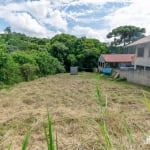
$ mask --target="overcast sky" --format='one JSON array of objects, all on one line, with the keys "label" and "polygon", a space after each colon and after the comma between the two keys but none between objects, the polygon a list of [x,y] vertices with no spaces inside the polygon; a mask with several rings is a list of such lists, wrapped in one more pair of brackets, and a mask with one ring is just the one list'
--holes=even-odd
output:
[{"label": "overcast sky", "polygon": [[148,36],[150,33],[150,0],[0,0],[0,32],[4,32],[3,31],[7,25],[11,27],[12,31],[24,33],[31,36],[42,37],[52,37],[56,34],[61,33],[67,33],[75,35],[79,37],[84,36],[92,38],[96,38],[102,41],[106,41],[106,34],[116,27],[123,25],[133,25],[141,27],[145,27],[147,32],[146,33]]}]

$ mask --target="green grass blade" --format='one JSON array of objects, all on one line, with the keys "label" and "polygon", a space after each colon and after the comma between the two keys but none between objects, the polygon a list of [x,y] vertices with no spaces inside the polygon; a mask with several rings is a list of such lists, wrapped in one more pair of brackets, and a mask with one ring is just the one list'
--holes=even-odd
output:
[{"label": "green grass blade", "polygon": [[11,150],[11,146],[12,144],[13,143],[9,144],[8,149],[9,150]]},{"label": "green grass blade", "polygon": [[98,99],[97,98],[99,106],[102,107],[103,105],[103,101],[102,94],[100,88],[96,87],[96,88]]},{"label": "green grass blade", "polygon": [[49,138],[48,137],[47,131],[45,126],[43,124],[44,130],[44,131],[46,139],[48,150],[50,150]]},{"label": "green grass blade", "polygon": [[53,137],[52,124],[51,120],[48,109],[47,108],[48,120],[48,134],[49,142],[50,150],[54,150],[54,144]]},{"label": "green grass blade", "polygon": [[22,150],[26,150],[29,142],[30,135],[30,131],[28,131],[23,142],[22,146]]},{"label": "green grass blade", "polygon": [[134,140],[131,129],[130,128],[126,120],[124,120],[124,126],[129,140],[133,147],[134,147],[134,142],[135,144]]},{"label": "green grass blade", "polygon": [[104,115],[106,115],[107,111],[108,100],[106,99],[108,99],[106,95],[105,100],[104,102],[103,97],[100,87],[99,89],[97,85],[96,87],[97,97],[97,102],[100,108],[100,110],[104,118]]},{"label": "green grass blade", "polygon": [[150,99],[149,101],[145,94],[143,91],[144,99],[144,103],[148,110],[149,112],[150,110]]},{"label": "green grass blade", "polygon": [[99,124],[100,130],[105,141],[107,149],[109,150],[113,149],[111,148],[113,147],[108,133],[105,122],[103,121],[102,120]]},{"label": "green grass blade", "polygon": [[[48,130],[43,124],[45,136],[46,138],[47,146],[48,150],[55,150],[54,142],[53,137],[52,123],[48,109],[47,107],[47,117],[48,121],[47,119],[47,124]],[[56,150],[58,150],[58,146],[57,135],[56,136]]]}]

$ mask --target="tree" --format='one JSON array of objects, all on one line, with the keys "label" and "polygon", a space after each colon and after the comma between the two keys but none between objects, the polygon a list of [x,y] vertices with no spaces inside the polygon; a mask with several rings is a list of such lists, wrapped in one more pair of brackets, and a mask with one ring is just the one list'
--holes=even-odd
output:
[{"label": "tree", "polygon": [[50,52],[52,56],[57,58],[57,59],[66,67],[64,68],[68,70],[66,62],[67,62],[67,57],[69,53],[69,51],[68,47],[64,46],[66,45],[60,42],[56,41],[56,42],[52,44]]},{"label": "tree", "polygon": [[13,60],[11,56],[3,50],[0,50],[0,84],[4,84],[2,83],[8,84],[12,84],[18,82],[20,82],[22,80],[20,76],[20,72],[19,65],[15,62]]},{"label": "tree", "polygon": [[75,42],[77,41],[77,37],[73,36],[74,35],[64,34],[59,34],[55,36],[51,39],[51,44],[55,44],[53,43],[58,42],[63,43],[67,48],[68,46],[69,52],[70,53],[74,53],[75,49]]},{"label": "tree", "polygon": [[11,32],[11,27],[6,27],[4,30],[4,31],[6,34],[10,34]]},{"label": "tree", "polygon": [[[19,67],[20,71],[20,77],[22,77],[22,80],[29,80],[39,76],[44,76],[61,72],[68,71],[70,70],[70,66],[79,66],[80,69],[85,68],[92,68],[97,66],[97,61],[99,56],[103,53],[107,53],[108,47],[107,49],[106,44],[101,43],[99,40],[86,38],[87,37],[78,38],[75,36],[67,34],[60,34],[56,35],[51,39],[31,37],[29,37],[25,35],[20,33],[12,32],[11,31],[10,27],[6,27],[5,32],[5,34],[1,34],[0,37],[0,50],[4,50],[7,55],[11,57],[12,61]],[[0,57],[0,61],[2,60]]]},{"label": "tree", "polygon": [[37,64],[39,68],[39,72],[40,76],[45,76],[50,74],[54,74],[58,73],[65,72],[64,66],[59,62],[57,58],[55,58],[52,56],[50,56],[48,52],[43,52],[45,51],[36,53],[35,57],[34,55]]},{"label": "tree", "polygon": [[81,68],[92,68],[97,67],[97,65],[98,57],[103,53],[107,53],[108,51],[108,50],[105,44],[101,43],[100,41],[96,39],[93,39],[82,37],[77,40],[75,46],[76,44],[76,55],[78,62],[78,66]]},{"label": "tree", "polygon": [[122,45],[124,46],[141,38],[144,37],[145,29],[146,28],[142,28],[134,26],[128,25],[130,26],[121,26],[114,29],[110,32],[107,34],[107,38],[114,38],[114,41],[110,44],[115,45]]},{"label": "tree", "polygon": [[68,62],[69,65],[72,66],[76,66],[77,64],[77,59],[75,55],[73,54],[69,54],[67,58]]}]

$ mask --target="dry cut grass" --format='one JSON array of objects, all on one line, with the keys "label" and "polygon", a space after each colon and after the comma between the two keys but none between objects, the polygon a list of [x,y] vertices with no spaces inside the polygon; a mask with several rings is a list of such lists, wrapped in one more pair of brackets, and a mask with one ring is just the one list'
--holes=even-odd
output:
[{"label": "dry cut grass", "polygon": [[[43,123],[46,124],[47,112],[46,107],[49,109],[53,124],[54,135],[57,133],[58,142],[60,150],[101,150],[103,145],[105,147],[105,142],[100,131],[99,122],[104,119],[114,148],[119,150],[124,149],[130,149],[132,146],[128,137],[123,123],[125,119],[132,132],[132,136],[134,137],[135,146],[137,150],[145,150],[150,148],[149,144],[145,143],[146,138],[150,135],[150,114],[146,109],[143,102],[143,89],[148,97],[150,97],[150,92],[142,87],[140,86],[124,83],[119,83],[102,78],[98,75],[87,73],[83,73],[76,76],[72,76],[69,74],[61,74],[38,79],[27,83],[21,83],[9,89],[4,89],[0,91],[0,149],[5,150],[11,142],[12,150],[21,150],[21,145],[25,135],[29,128],[32,128],[31,138],[29,144],[29,150],[46,150],[46,143],[43,128]],[[105,118],[103,118],[97,103],[96,85],[102,90],[104,100],[107,96],[108,102],[108,110]]]}]

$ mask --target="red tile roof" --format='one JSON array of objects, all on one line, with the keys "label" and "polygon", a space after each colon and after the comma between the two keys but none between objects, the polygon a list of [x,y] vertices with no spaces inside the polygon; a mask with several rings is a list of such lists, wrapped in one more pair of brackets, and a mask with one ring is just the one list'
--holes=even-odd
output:
[{"label": "red tile roof", "polygon": [[133,62],[135,58],[135,54],[104,54],[102,55],[101,55],[104,59],[106,62]]}]

